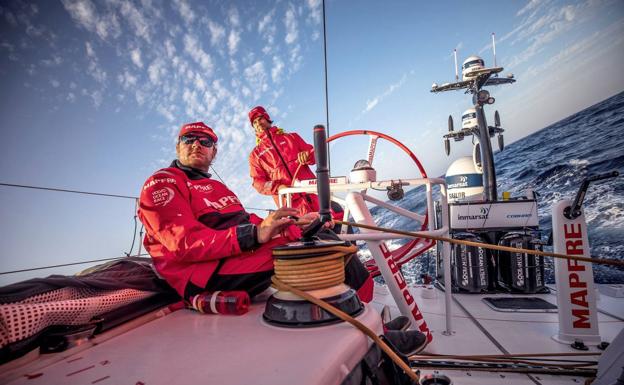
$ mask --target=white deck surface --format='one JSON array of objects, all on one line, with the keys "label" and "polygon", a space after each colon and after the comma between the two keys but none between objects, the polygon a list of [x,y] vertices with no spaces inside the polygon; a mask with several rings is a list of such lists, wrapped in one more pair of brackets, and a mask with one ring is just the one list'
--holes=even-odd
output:
[{"label": "white deck surface", "polygon": [[[224,316],[204,315],[188,310],[180,310],[145,324],[116,337],[78,353],[68,356],[61,361],[32,372],[27,364],[9,384],[47,385],[60,384],[143,384],[147,385],[164,384],[229,384],[322,385],[339,384],[364,355],[370,346],[368,338],[352,326],[344,323],[314,328],[298,329],[280,328],[268,325],[261,318],[265,303],[252,304],[250,312],[244,316]],[[381,320],[378,313],[371,307],[367,307],[357,319],[380,334],[381,330]],[[24,375],[37,376],[29,379]]]},{"label": "white deck surface", "polygon": [[[499,349],[481,330],[471,318],[453,301],[452,306],[453,317],[452,322],[453,333],[449,336],[442,334],[445,329],[444,292],[436,290],[436,298],[421,298],[421,287],[415,287],[410,289],[425,320],[433,334],[433,342],[425,349],[425,353],[460,355],[502,354],[506,352],[513,354],[532,353],[580,353],[567,345],[559,343],[551,338],[558,332],[558,322],[557,313],[496,312],[482,301],[482,297],[509,297],[509,294],[478,295],[470,294],[457,294],[453,295],[504,350]],[[532,375],[533,379],[524,374],[490,373],[476,371],[439,369],[437,372],[450,376],[454,385],[491,384],[575,384],[584,383],[585,378],[581,377],[542,375]],[[611,342],[624,327],[624,322],[599,313],[599,330],[603,341]],[[598,303],[598,308],[615,315],[621,314],[624,309],[624,298],[616,299],[602,296]],[[374,306],[380,309],[385,305],[390,306],[393,316],[398,315],[398,309],[384,287],[376,286]],[[552,294],[533,295],[556,305],[556,295]],[[602,352],[594,346],[590,346],[590,352]],[[598,360],[598,356],[588,356],[587,360],[593,361]],[[423,374],[433,373],[433,370],[422,370]],[[579,356],[571,359],[585,359]]]},{"label": "white deck surface", "polygon": [[[280,328],[268,325],[261,318],[265,302],[254,303],[249,313],[241,317],[204,315],[188,310],[181,310],[148,322],[110,339],[97,337],[93,346],[47,356],[6,373],[0,373],[0,383],[37,385],[62,384],[259,384],[338,385],[369,349],[370,342],[360,331],[345,323],[316,328],[300,329]],[[482,295],[453,295],[474,318],[473,320],[453,301],[452,336],[443,335],[445,328],[444,294],[436,290],[435,298],[421,298],[421,288],[415,287],[412,292],[433,335],[433,342],[425,349],[425,353],[465,355],[514,353],[548,353],[579,352],[552,339],[558,328],[556,313],[497,312],[482,302]],[[568,376],[511,374],[465,370],[438,369],[438,373],[451,377],[454,385],[535,384],[583,384],[586,378]],[[378,312],[385,305],[389,305],[394,315],[399,315],[396,306],[384,286],[375,285],[375,300],[358,319],[380,334],[381,322]],[[610,342],[624,327],[624,321],[599,313],[601,339]],[[624,310],[623,300],[601,295],[597,307],[617,316]],[[557,303],[555,294],[536,295],[552,303]],[[496,343],[486,336],[477,324],[486,329]],[[422,374],[435,373],[430,369],[423,369]],[[505,293],[485,296],[510,296]],[[589,351],[599,352],[593,345]],[[587,360],[598,360],[592,356]]]}]

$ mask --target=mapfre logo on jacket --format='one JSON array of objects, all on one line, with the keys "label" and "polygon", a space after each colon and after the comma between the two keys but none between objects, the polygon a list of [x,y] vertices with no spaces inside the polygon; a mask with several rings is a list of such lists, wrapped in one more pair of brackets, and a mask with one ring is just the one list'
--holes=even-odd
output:
[{"label": "mapfre logo on jacket", "polygon": [[220,198],[216,201],[212,201],[206,198],[203,198],[204,203],[209,207],[213,208],[220,211],[225,209],[233,205],[241,205],[239,199],[234,195],[225,196]]}]

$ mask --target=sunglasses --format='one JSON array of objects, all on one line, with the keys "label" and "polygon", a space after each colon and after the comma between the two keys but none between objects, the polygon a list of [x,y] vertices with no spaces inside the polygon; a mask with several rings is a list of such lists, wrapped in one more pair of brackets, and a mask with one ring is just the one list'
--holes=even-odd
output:
[{"label": "sunglasses", "polygon": [[179,141],[183,143],[188,145],[192,145],[195,141],[199,141],[200,144],[205,147],[209,148],[213,146],[214,142],[212,138],[206,136],[184,135],[179,138]]}]

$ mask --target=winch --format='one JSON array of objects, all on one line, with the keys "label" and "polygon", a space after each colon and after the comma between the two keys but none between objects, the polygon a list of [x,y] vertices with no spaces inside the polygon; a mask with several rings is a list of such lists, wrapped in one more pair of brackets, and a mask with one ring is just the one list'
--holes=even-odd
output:
[{"label": "winch", "polygon": [[[365,309],[355,291],[344,283],[345,275],[345,265],[349,258],[354,256],[358,248],[349,242],[331,239],[327,240],[320,239],[319,233],[327,222],[331,222],[329,176],[325,127],[317,124],[314,128],[315,153],[317,164],[317,189],[319,200],[319,218],[306,228],[300,241],[287,244],[273,250],[275,275],[273,279],[304,291],[315,297],[320,298],[351,316],[359,315]],[[268,299],[263,316],[266,321],[277,326],[296,327],[306,327],[319,326],[341,321],[337,317],[318,306],[301,298],[290,292],[279,290]]]}]

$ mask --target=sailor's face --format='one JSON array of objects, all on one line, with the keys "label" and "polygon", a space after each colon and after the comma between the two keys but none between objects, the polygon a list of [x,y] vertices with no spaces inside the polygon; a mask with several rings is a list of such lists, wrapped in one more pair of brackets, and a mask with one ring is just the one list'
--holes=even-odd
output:
[{"label": "sailor's face", "polygon": [[186,143],[179,140],[176,146],[176,151],[179,161],[185,166],[195,168],[205,172],[207,172],[215,157],[217,152],[216,143],[213,143],[211,147],[207,147],[202,145],[199,140],[195,140],[190,143]]},{"label": "sailor's face", "polygon": [[258,134],[270,128],[271,127],[271,123],[265,118],[262,116],[258,116],[253,122],[253,126],[255,130],[256,133]]}]

